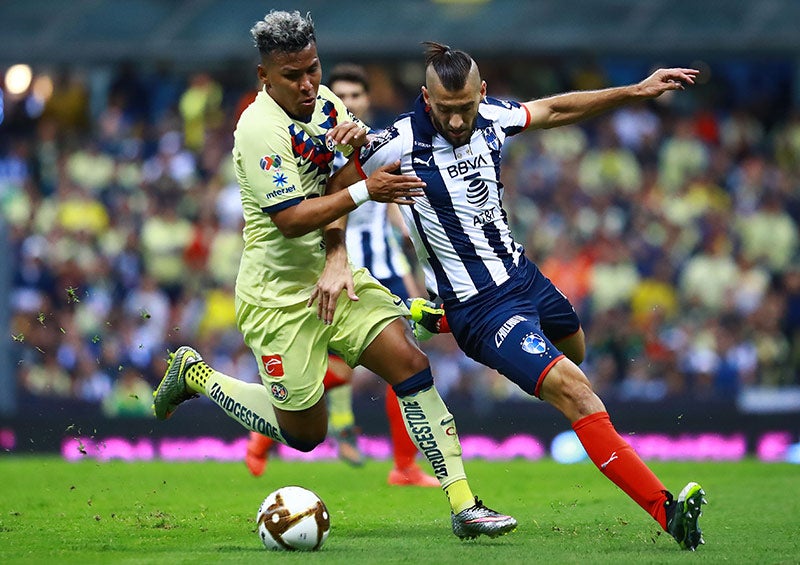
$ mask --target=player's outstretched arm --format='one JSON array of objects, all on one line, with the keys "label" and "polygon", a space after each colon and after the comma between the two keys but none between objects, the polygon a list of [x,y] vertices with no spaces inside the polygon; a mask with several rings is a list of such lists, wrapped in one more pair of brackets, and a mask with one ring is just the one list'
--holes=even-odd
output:
[{"label": "player's outstretched arm", "polygon": [[622,105],[636,101],[658,97],[665,92],[673,90],[683,90],[685,84],[694,84],[699,71],[695,69],[685,68],[668,68],[658,70],[637,84],[598,90],[571,92],[524,103],[531,116],[529,128],[552,128],[577,122],[594,116]]}]

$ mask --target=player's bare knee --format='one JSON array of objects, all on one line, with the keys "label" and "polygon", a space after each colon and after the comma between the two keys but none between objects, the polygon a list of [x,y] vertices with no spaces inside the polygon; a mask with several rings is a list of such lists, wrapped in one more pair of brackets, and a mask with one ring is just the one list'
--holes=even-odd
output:
[{"label": "player's bare knee", "polygon": [[295,425],[295,422],[285,422],[280,425],[280,432],[288,446],[303,452],[310,452],[325,440],[327,433],[327,421],[323,425],[309,421],[309,425]]},{"label": "player's bare knee", "polygon": [[542,399],[547,401],[567,415],[582,413],[587,409],[593,406],[596,396],[592,390],[590,382],[579,368],[568,359],[563,359],[554,366],[545,378],[541,394]]},{"label": "player's bare knee", "polygon": [[565,354],[567,358],[577,365],[580,365],[583,361],[585,357],[585,337],[582,329],[579,329],[578,332],[562,340],[555,342],[556,347],[558,347],[561,352]]},{"label": "player's bare knee", "polygon": [[406,366],[409,374],[413,375],[430,368],[430,363],[428,357],[423,352],[416,348],[408,357]]},{"label": "player's bare knee", "polygon": [[422,372],[430,369],[430,363],[427,356],[413,344],[408,344],[394,348],[391,352],[387,352],[387,356],[383,365],[385,368],[383,373],[378,373],[383,377],[391,384],[396,384]]}]

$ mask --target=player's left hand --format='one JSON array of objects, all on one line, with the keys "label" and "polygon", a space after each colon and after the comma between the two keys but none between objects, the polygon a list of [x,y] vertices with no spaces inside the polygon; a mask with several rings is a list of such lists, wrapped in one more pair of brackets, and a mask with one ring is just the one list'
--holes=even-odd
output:
[{"label": "player's left hand", "polygon": [[349,145],[355,149],[360,148],[368,142],[368,132],[364,128],[353,122],[342,122],[327,131],[325,135],[326,144],[331,151],[338,145]]},{"label": "player's left hand", "polygon": [[326,326],[332,324],[338,299],[342,291],[346,289],[349,300],[358,301],[359,299],[354,290],[354,284],[350,265],[345,254],[344,260],[337,258],[333,259],[329,256],[322,273],[307,303],[307,307],[311,307],[318,299],[317,316]]},{"label": "player's left hand", "polygon": [[431,338],[435,334],[440,333],[442,320],[445,314],[444,308],[438,306],[434,303],[422,297],[408,298],[406,302],[409,309],[411,316],[410,318],[413,332],[418,341],[424,341]]},{"label": "player's left hand", "polygon": [[686,84],[692,85],[701,71],[689,68],[666,68],[657,70],[637,85],[641,95],[650,98],[656,97],[667,91],[674,90],[683,90]]}]

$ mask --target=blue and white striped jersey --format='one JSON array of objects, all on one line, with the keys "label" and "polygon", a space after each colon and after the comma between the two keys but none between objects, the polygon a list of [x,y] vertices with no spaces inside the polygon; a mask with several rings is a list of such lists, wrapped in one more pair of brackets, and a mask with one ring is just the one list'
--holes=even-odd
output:
[{"label": "blue and white striped jersey", "polygon": [[368,201],[349,213],[346,231],[346,244],[349,257],[355,267],[366,267],[374,277],[382,281],[397,277],[402,277],[410,271],[407,260],[403,255],[387,215],[387,204],[372,201]]},{"label": "blue and white striped jersey", "polygon": [[[388,208],[386,204],[372,201],[368,201],[348,214],[346,233],[346,246],[351,263],[357,268],[366,267],[374,277],[381,281],[386,281],[395,277],[402,277],[410,271],[410,267],[401,249],[388,218]],[[347,159],[342,153],[337,152],[333,162],[332,171],[336,171],[346,163]]]},{"label": "blue and white striped jersey", "polygon": [[506,138],[525,129],[531,120],[527,109],[516,102],[487,98],[480,104],[475,129],[468,144],[455,148],[435,130],[421,95],[415,103],[414,111],[403,115],[361,150],[357,163],[364,178],[381,166],[400,160],[402,174],[415,174],[426,182],[425,196],[418,198],[414,205],[400,207],[413,239],[418,258],[424,270],[426,286],[447,304],[461,303],[481,293],[490,292],[511,278],[519,267],[525,249],[512,238],[506,214],[502,207],[503,186],[500,180],[501,149]]}]

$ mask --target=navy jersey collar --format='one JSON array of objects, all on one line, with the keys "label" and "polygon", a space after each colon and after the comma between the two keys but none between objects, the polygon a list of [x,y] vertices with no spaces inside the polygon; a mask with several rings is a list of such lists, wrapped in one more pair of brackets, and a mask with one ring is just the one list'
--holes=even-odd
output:
[{"label": "navy jersey collar", "polygon": [[414,104],[414,115],[420,132],[433,137],[438,133],[431,120],[430,114],[430,110],[428,110],[424,101],[422,93],[420,94]]}]

